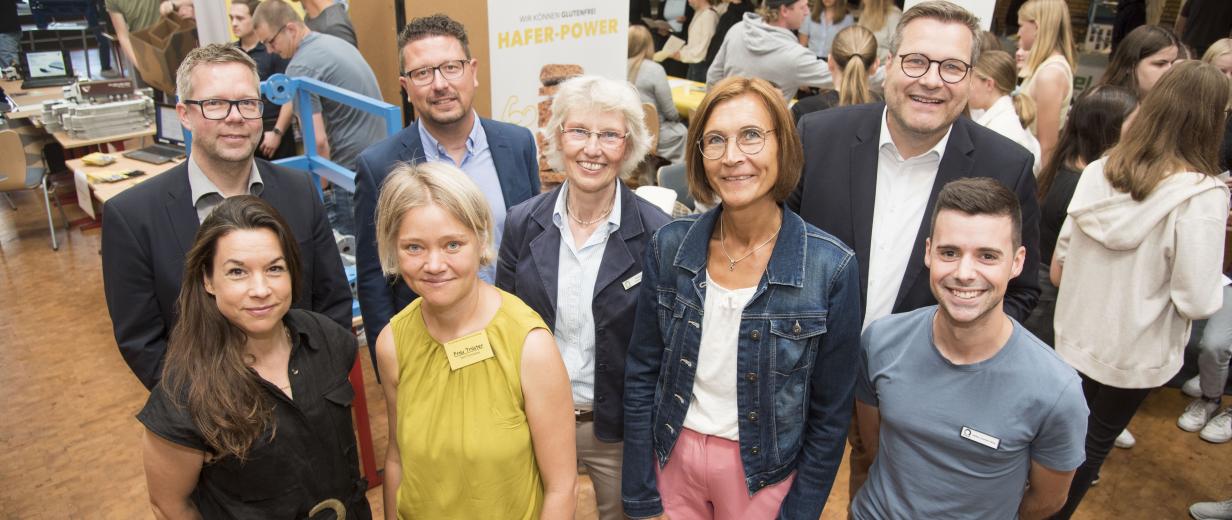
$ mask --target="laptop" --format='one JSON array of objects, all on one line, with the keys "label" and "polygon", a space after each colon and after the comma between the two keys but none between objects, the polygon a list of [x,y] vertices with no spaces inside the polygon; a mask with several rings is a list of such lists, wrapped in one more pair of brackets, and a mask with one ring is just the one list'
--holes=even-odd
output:
[{"label": "laptop", "polygon": [[184,134],[174,105],[158,103],[157,105],[155,144],[122,154],[128,158],[152,164],[161,164],[182,158],[186,156],[186,151],[184,145]]},{"label": "laptop", "polygon": [[70,85],[78,80],[73,73],[71,60],[67,52],[62,50],[52,51],[30,51],[22,54],[24,79],[21,85],[22,90],[45,87]]}]

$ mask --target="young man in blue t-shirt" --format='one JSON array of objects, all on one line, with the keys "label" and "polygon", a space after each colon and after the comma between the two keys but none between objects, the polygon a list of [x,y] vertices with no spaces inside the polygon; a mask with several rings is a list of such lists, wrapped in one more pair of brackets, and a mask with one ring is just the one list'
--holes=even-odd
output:
[{"label": "young man in blue t-shirt", "polygon": [[1045,345],[1003,312],[1003,299],[1009,280],[1021,272],[1026,254],[1021,242],[1021,215],[1016,196],[996,181],[985,178],[967,178],[948,183],[939,193],[924,258],[929,270],[931,290],[939,304],[876,320],[864,331],[856,390],[859,434],[877,451],[869,477],[852,501],[852,517],[859,519],[936,518],[1045,518],[1063,506],[1074,471],[1083,461],[1087,411],[1078,374]]}]

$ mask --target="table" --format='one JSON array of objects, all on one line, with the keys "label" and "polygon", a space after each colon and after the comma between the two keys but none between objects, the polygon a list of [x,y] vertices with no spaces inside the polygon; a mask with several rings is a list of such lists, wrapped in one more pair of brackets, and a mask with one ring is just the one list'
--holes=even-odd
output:
[{"label": "table", "polygon": [[[63,148],[70,149],[122,141],[130,139],[147,137],[155,135],[156,131],[156,126],[152,124],[143,130],[122,134],[107,136],[101,138],[89,139],[80,139],[74,138],[62,131],[52,132],[53,137],[60,143]],[[149,163],[136,162],[150,166]]]},{"label": "table", "polygon": [[63,86],[45,87],[27,90],[20,89],[21,80],[12,81],[0,80],[0,86],[15,105],[12,111],[4,114],[4,119],[23,119],[41,116],[42,112],[42,102],[63,99]]},{"label": "table", "polygon": [[[102,167],[87,166],[81,158],[66,161],[66,165],[74,174],[74,179],[78,194],[78,204],[90,217],[95,217],[93,203],[96,199],[101,205],[126,190],[180,164],[184,159],[178,160],[156,165],[127,158],[120,154],[112,154],[117,160],[114,164]],[[85,172],[105,170],[125,170],[133,169],[145,171],[144,175],[129,178],[121,181],[108,183],[92,181]]]},{"label": "table", "polygon": [[688,121],[693,111],[697,109],[705,95],[706,91],[706,87],[704,83],[669,76],[668,81],[672,94],[673,101],[679,113],[684,120]]}]

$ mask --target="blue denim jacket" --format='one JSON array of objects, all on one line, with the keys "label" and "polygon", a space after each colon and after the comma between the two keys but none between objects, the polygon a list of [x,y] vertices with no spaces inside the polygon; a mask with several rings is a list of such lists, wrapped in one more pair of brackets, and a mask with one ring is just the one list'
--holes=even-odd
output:
[{"label": "blue denim jacket", "polygon": [[[782,228],[767,267],[752,299],[743,311],[740,327],[737,392],[740,452],[749,495],[797,473],[780,509],[779,518],[816,520],[822,512],[842,456],[851,414],[861,323],[859,271],[854,252],[832,236],[808,224],[790,210],[783,208]],[[721,206],[702,215],[677,220],[658,230],[648,248],[634,329],[626,360],[625,421],[622,497],[626,514],[634,518],[652,517],[663,512],[653,464],[665,465],[679,436],[691,400],[701,333],[708,246]]]}]

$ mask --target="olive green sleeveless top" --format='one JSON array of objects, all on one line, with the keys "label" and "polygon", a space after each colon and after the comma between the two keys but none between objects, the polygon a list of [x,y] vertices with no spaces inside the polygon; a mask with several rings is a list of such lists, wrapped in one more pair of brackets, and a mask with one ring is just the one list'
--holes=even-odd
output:
[{"label": "olive green sleeveless top", "polygon": [[501,291],[502,305],[485,329],[495,357],[452,371],[442,343],[430,336],[421,315],[421,299],[415,300],[390,320],[398,361],[397,411],[397,440],[401,458],[402,479],[397,494],[397,510],[399,519],[537,519],[543,506],[543,486],[534,455],[520,381],[522,350],[527,335],[536,328],[548,328],[539,316],[514,295]]}]

